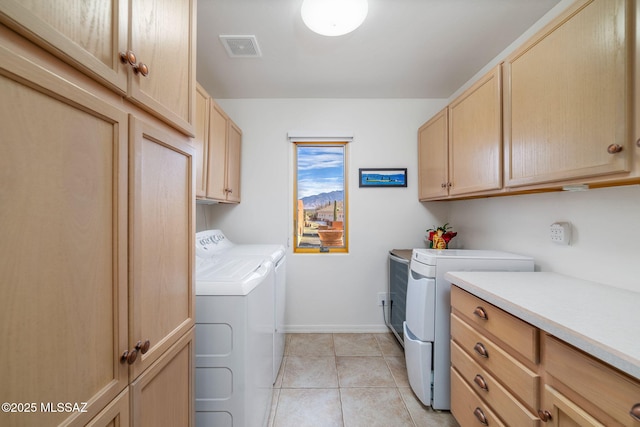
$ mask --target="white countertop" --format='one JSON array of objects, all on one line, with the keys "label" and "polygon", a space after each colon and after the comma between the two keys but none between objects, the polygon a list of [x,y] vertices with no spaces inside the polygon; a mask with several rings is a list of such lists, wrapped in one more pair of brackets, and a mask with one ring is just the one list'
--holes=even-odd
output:
[{"label": "white countertop", "polygon": [[582,280],[550,272],[450,272],[445,274],[445,278],[461,288],[554,336],[640,380],[640,293]]}]

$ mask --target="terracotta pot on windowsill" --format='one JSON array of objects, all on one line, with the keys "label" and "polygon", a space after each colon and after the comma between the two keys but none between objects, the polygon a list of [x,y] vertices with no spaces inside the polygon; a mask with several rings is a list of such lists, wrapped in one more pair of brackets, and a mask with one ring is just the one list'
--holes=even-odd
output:
[{"label": "terracotta pot on windowsill", "polygon": [[328,229],[326,230],[318,230],[318,233],[322,246],[342,246],[343,230],[339,229]]}]

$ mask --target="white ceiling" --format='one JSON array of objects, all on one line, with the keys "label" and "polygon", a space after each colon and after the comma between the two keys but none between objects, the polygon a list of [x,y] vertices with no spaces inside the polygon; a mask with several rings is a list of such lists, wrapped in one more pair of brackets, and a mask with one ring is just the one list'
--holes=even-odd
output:
[{"label": "white ceiling", "polygon": [[[447,98],[508,46],[560,0],[369,0],[369,13],[363,25],[352,33],[337,37],[320,36],[307,29],[300,18],[301,0],[197,0],[197,79],[215,99],[250,98]],[[262,54],[261,58],[230,58],[219,39],[219,35],[255,35]]]}]

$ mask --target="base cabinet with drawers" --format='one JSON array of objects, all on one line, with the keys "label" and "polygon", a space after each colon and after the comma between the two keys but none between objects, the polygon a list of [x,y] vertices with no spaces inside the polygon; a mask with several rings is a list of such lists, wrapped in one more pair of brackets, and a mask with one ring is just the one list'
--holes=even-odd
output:
[{"label": "base cabinet with drawers", "polygon": [[542,418],[550,416],[550,425],[561,426],[579,425],[584,426],[617,425],[639,427],[640,423],[640,381],[633,379],[626,375],[552,336],[545,334],[543,338],[546,379],[542,409]]},{"label": "base cabinet with drawers", "polygon": [[640,381],[581,351],[551,335],[454,285],[451,294],[451,357],[452,385],[451,412],[462,427],[473,426],[621,426],[640,427]]},{"label": "base cabinet with drawers", "polygon": [[457,420],[472,419],[482,425],[493,412],[504,425],[517,426],[539,426],[541,422],[537,414],[540,394],[539,355],[538,329],[518,319],[458,288],[453,286],[451,296],[452,307],[451,322],[451,335],[452,371],[456,373],[457,380],[464,382],[466,387],[472,389],[478,403],[476,407],[471,409],[471,419],[469,413],[468,398],[461,398],[452,393],[452,413]]}]

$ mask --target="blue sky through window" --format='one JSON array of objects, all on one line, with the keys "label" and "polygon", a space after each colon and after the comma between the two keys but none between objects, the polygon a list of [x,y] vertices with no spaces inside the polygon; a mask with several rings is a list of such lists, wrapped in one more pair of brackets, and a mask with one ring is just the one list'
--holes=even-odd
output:
[{"label": "blue sky through window", "polygon": [[344,146],[297,146],[297,179],[298,199],[323,193],[334,191],[344,191]]}]

